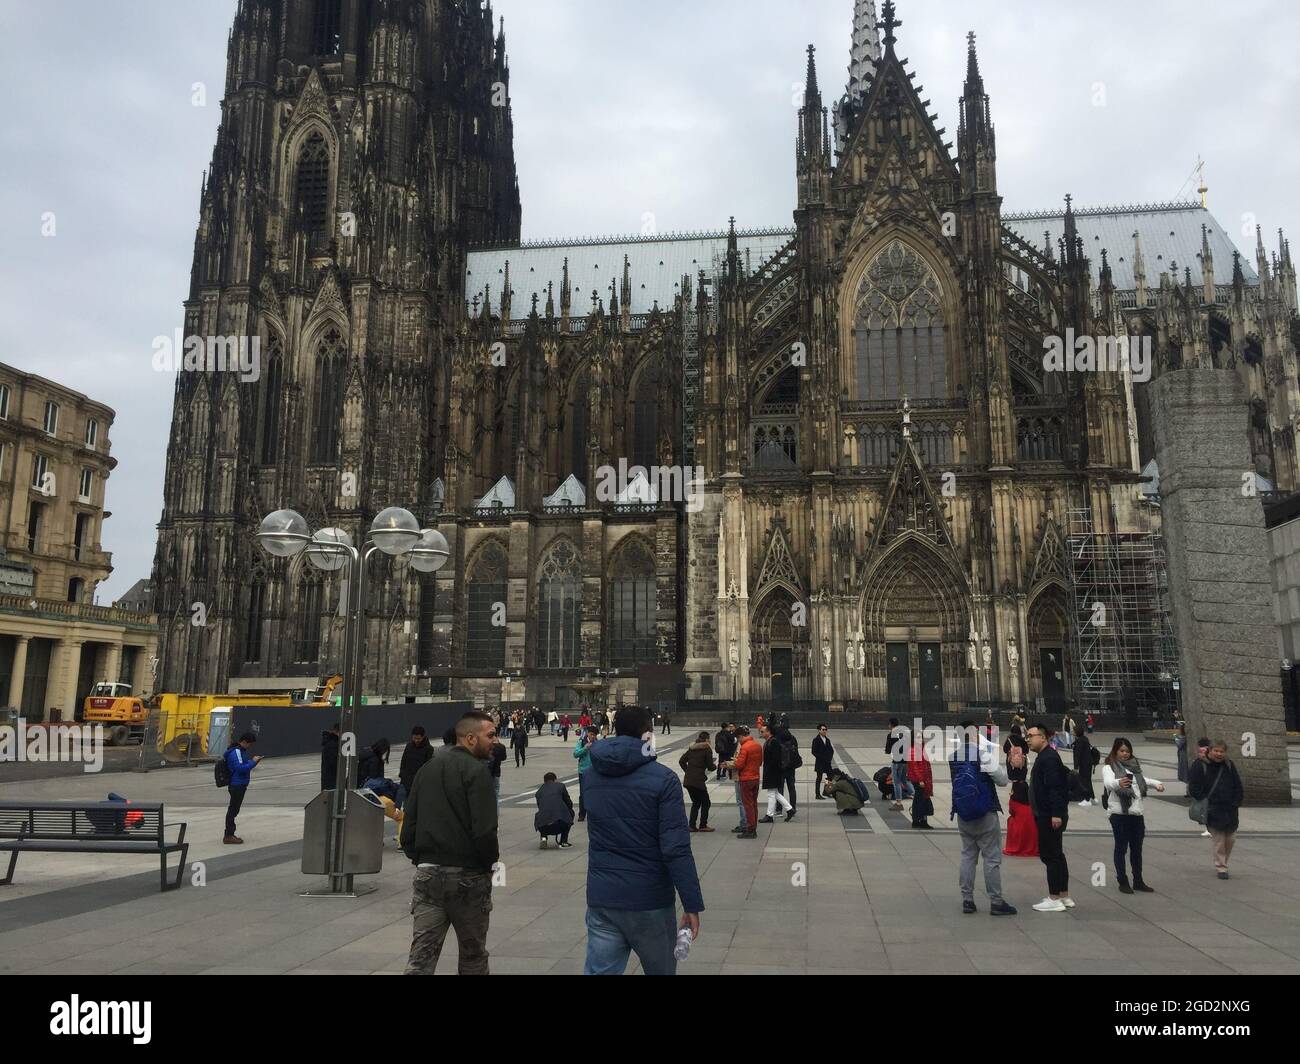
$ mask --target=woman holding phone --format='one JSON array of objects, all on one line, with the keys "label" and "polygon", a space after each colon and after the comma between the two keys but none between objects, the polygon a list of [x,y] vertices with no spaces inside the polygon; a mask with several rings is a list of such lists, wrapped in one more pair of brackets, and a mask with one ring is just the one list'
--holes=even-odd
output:
[{"label": "woman holding phone", "polygon": [[[1142,850],[1145,833],[1143,802],[1152,786],[1159,793],[1166,789],[1160,781],[1146,777],[1129,741],[1122,737],[1116,739],[1103,767],[1103,804],[1108,813],[1115,842],[1114,859],[1120,893],[1154,892],[1143,880]],[[1131,886],[1126,873],[1125,856],[1126,850],[1132,863],[1133,879]]]}]

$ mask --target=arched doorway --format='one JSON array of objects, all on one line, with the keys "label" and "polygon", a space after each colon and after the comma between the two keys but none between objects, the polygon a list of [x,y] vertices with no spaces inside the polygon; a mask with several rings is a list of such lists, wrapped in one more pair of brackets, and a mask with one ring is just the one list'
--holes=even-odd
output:
[{"label": "arched doorway", "polygon": [[1060,585],[1053,583],[1039,591],[1032,600],[1027,616],[1031,696],[1043,698],[1046,711],[1053,716],[1063,713],[1071,690],[1070,630],[1066,593]]},{"label": "arched doorway", "polygon": [[809,698],[809,637],[807,624],[794,624],[795,610],[805,608],[785,586],[777,585],[761,599],[753,614],[751,624],[750,685],[751,698],[772,703],[773,707],[788,708],[795,702]]},{"label": "arched doorway", "polygon": [[942,712],[950,701],[970,699],[974,693],[965,656],[968,627],[967,595],[963,580],[953,566],[920,539],[911,539],[881,557],[868,579],[862,600],[863,629],[867,651],[866,699],[897,713]]}]

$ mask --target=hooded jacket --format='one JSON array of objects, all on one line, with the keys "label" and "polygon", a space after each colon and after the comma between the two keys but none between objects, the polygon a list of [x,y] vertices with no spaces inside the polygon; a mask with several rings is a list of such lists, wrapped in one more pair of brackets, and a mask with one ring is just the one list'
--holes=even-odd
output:
[{"label": "hooded jacket", "polygon": [[659,763],[640,738],[619,736],[597,742],[590,748],[591,768],[583,780],[589,839],[587,903],[592,907],[636,912],[672,908],[676,891],[686,912],[698,913],[705,909],[691,847],[681,783],[673,771]]},{"label": "hooded jacket", "polygon": [[251,774],[257,764],[253,759],[253,755],[237,744],[227,750],[225,757],[231,778],[229,787],[247,787],[250,783]]},{"label": "hooded jacket", "polygon": [[679,765],[684,771],[684,786],[702,788],[707,786],[707,773],[717,770],[712,748],[707,742],[693,742],[679,760]]},{"label": "hooded jacket", "polygon": [[414,783],[414,779],[420,768],[433,757],[433,749],[427,737],[418,746],[414,741],[408,742],[403,752],[399,769],[399,783],[409,792]]}]

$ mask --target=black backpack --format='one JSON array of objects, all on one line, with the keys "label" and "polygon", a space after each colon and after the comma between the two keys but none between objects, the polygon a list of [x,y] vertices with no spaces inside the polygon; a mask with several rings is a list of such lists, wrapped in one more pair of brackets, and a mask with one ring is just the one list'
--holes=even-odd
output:
[{"label": "black backpack", "polygon": [[870,800],[869,792],[865,783],[860,779],[849,777],[849,781],[853,787],[859,799],[865,804],[869,804]]},{"label": "black backpack", "polygon": [[230,785],[232,778],[226,755],[223,755],[217,759],[214,765],[214,779],[216,787],[225,789]]},{"label": "black backpack", "polygon": [[1099,750],[1095,745],[1090,748],[1090,757],[1092,766],[1095,767],[1100,764],[1101,758]]}]

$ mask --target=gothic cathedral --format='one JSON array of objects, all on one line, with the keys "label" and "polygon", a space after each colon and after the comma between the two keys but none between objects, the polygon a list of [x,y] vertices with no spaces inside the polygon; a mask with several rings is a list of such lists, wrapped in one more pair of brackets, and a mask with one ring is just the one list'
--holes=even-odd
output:
[{"label": "gothic cathedral", "polygon": [[505,44],[489,7],[467,0],[241,0],[230,39],[223,121],[202,193],[185,334],[258,338],[261,375],[179,374],[154,575],[162,639],[157,690],[219,691],[252,678],[292,685],[337,671],[343,648],[338,584],[330,575],[262,555],[252,537],[263,514],[285,506],[360,539],[377,511],[400,504],[449,539],[450,564],[430,577],[384,557],[371,573],[366,663],[368,692],[564,705],[674,698],[936,711],[974,700],[1106,703],[1135,695],[1159,703],[1173,681],[1160,593],[1159,504],[1142,375],[1120,361],[1054,370],[1043,357],[1053,338],[1127,339],[1152,351],[1152,373],[1186,364],[1236,368],[1253,399],[1242,415],[1263,493],[1299,491],[1296,278],[1285,239],[1270,260],[1260,237],[1252,269],[1201,203],[1005,214],[998,191],[995,129],[972,34],[954,149],[898,54],[895,4],[856,0],[847,92],[825,107],[811,48],[795,142],[798,197],[792,225],[623,239],[521,243]]}]

